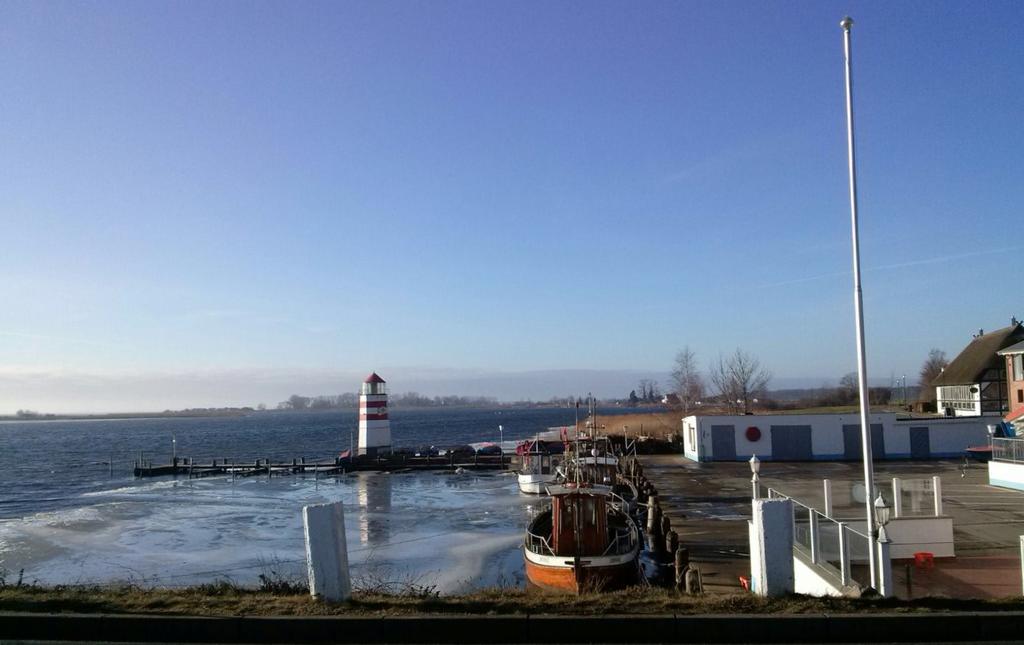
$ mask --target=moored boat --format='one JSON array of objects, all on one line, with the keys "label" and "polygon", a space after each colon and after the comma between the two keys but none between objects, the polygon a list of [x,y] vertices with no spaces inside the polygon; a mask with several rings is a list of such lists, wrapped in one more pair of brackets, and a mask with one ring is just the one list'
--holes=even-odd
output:
[{"label": "moored boat", "polygon": [[578,484],[549,486],[552,503],[532,519],[527,529],[524,551],[526,577],[532,585],[550,591],[576,592],[620,589],[639,582],[639,558],[641,543],[639,528],[631,517],[619,505],[610,503],[611,491],[609,487]]},{"label": "moored boat", "polygon": [[556,464],[553,457],[543,446],[540,441],[532,441],[520,454],[522,461],[522,466],[518,473],[518,485],[521,492],[531,494],[545,494],[548,486],[556,484],[559,477]]}]

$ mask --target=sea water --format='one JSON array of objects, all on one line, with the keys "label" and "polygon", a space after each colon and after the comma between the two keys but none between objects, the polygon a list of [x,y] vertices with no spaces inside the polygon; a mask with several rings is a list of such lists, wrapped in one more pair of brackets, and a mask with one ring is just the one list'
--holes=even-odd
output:
[{"label": "sea water", "polygon": [[[347,447],[357,422],[354,412],[266,413],[248,417],[55,422],[0,423],[0,575],[45,584],[80,584],[128,582],[149,586],[180,586],[226,580],[245,585],[258,585],[262,577],[302,582],[305,570],[301,507],[307,504],[344,501],[347,542],[354,583],[359,587],[384,590],[429,589],[450,593],[488,586],[520,586],[524,581],[520,549],[524,527],[545,500],[519,493],[514,474],[498,472],[455,474],[445,472],[359,473],[336,476],[290,475],[278,476],[134,479],[129,469],[140,454],[156,463],[168,463],[172,452],[207,463],[212,459],[331,459]],[[392,410],[392,436],[396,446],[448,446],[500,439],[497,426],[503,425],[506,444],[555,426],[573,424],[575,411],[563,408],[483,410]]]}]

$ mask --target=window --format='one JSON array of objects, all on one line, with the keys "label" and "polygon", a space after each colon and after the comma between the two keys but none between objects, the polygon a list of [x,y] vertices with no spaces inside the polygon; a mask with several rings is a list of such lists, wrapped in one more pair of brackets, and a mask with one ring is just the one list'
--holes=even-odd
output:
[{"label": "window", "polygon": [[1017,402],[1020,403],[1024,403],[1024,389],[1018,389],[1017,392]]},{"label": "window", "polygon": [[1024,380],[1024,355],[1020,354],[1016,354],[1012,356],[1013,376],[1013,380],[1016,381]]}]

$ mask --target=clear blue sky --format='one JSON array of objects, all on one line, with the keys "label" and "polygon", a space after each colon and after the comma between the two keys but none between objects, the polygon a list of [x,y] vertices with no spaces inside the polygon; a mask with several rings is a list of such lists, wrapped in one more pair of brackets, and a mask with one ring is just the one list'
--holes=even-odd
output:
[{"label": "clear blue sky", "polygon": [[[956,354],[978,327],[995,328],[1024,313],[1014,280],[1024,245],[1018,237],[1024,186],[1020,25],[1024,14],[1021,2],[834,3],[266,2],[13,2],[0,0],[0,365],[0,412],[28,403],[47,409],[67,408],[69,382],[114,375],[235,374],[389,370],[398,390],[405,368],[524,372],[566,369],[668,371],[675,350],[688,343],[704,361],[740,346],[758,355],[778,378],[834,378],[854,368],[840,17],[853,15],[862,238],[869,369],[873,377],[915,373],[931,346]],[[103,405],[129,410],[151,399],[126,400],[112,393]]]}]

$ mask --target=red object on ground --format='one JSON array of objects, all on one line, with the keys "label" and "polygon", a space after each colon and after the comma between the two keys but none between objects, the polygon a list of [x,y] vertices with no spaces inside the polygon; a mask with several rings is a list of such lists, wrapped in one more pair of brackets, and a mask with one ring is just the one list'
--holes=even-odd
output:
[{"label": "red object on ground", "polygon": [[745,435],[748,441],[755,442],[759,440],[762,435],[760,429],[754,426],[751,426],[746,429]]},{"label": "red object on ground", "polygon": [[932,552],[916,552],[914,554],[915,566],[919,568],[927,568],[929,569],[934,567],[934,557]]}]

